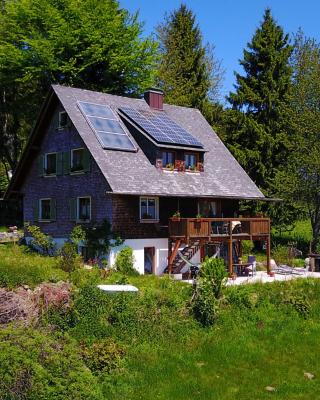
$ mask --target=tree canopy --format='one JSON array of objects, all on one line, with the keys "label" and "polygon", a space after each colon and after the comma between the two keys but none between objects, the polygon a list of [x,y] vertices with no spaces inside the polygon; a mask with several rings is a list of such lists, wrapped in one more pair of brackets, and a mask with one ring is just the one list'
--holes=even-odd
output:
[{"label": "tree canopy", "polygon": [[113,93],[137,96],[153,83],[154,66],[156,59],[156,44],[152,39],[141,37],[142,27],[137,14],[131,15],[125,10],[120,8],[118,2],[114,0],[8,0],[1,2],[2,8],[0,18],[0,72],[1,108],[0,155],[2,162],[8,163],[11,169],[15,167],[26,136],[34,122],[40,106],[51,83],[57,83]]},{"label": "tree canopy", "polygon": [[227,124],[227,140],[231,150],[246,169],[250,176],[260,187],[266,191],[270,190],[271,183],[279,166],[285,157],[287,145],[286,140],[286,121],[283,109],[288,100],[290,89],[292,72],[289,60],[293,48],[289,43],[289,38],[273,18],[269,9],[264,12],[263,20],[243,54],[243,58],[240,63],[244,70],[244,76],[236,72],[236,79],[235,92],[230,94],[228,98],[233,110],[228,113]]},{"label": "tree canopy", "polygon": [[160,59],[157,76],[157,84],[164,90],[166,98],[166,102],[173,104],[200,108],[202,111],[209,99],[215,100],[218,96],[222,74],[219,62],[214,58],[212,49],[208,45],[204,45],[202,35],[194,14],[186,5],[182,4],[178,9],[167,15],[164,22],[158,26],[157,31],[160,44]]}]

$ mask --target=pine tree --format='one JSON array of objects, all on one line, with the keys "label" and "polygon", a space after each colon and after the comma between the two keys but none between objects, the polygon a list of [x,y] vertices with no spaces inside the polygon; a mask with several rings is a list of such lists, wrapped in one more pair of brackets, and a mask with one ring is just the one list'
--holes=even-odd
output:
[{"label": "pine tree", "polygon": [[273,179],[277,170],[286,157],[286,123],[285,106],[288,101],[291,84],[292,71],[289,63],[289,59],[292,52],[292,47],[289,43],[289,38],[272,17],[270,9],[266,9],[263,20],[244,52],[243,59],[240,63],[244,70],[244,75],[237,73],[236,78],[235,92],[230,94],[228,99],[232,106],[229,116],[227,140],[231,150],[236,156],[252,178],[261,188],[270,193]]},{"label": "pine tree", "polygon": [[158,70],[157,81],[158,86],[164,90],[166,98],[166,102],[173,104],[198,108],[204,110],[209,100],[217,99],[222,75],[220,64],[213,56],[213,48],[203,45],[202,35],[195,16],[183,3],[178,10],[173,11],[157,29],[160,46],[161,57]]}]

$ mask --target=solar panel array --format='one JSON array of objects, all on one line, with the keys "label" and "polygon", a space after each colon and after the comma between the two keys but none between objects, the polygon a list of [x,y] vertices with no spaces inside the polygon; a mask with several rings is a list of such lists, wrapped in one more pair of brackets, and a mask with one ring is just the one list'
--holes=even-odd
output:
[{"label": "solar panel array", "polygon": [[85,118],[96,135],[102,147],[106,149],[113,149],[129,151],[134,151],[137,150],[127,134],[124,130],[118,118],[111,108],[105,105],[91,103],[87,102],[79,101],[78,105]]},{"label": "solar panel array", "polygon": [[169,118],[164,112],[154,112],[142,110],[137,110],[130,107],[123,107],[119,110],[126,115],[129,119],[138,125],[141,129],[158,143],[161,144],[165,144],[203,148],[202,144],[187,131]]}]

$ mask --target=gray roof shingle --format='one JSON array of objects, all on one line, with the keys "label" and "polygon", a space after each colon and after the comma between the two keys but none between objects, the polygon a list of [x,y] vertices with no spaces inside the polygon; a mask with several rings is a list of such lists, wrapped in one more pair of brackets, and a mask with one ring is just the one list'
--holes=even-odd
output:
[{"label": "gray roof shingle", "polygon": [[131,136],[138,149],[138,152],[128,152],[103,149],[77,106],[77,101],[86,101],[108,105],[115,108],[127,106],[135,108],[148,110],[150,106],[142,99],[135,99],[57,85],[53,85],[53,89],[105,177],[114,193],[129,194],[143,194],[165,196],[227,197],[249,199],[264,198],[264,196],[222,142],[199,111],[196,109],[164,104],[164,111],[169,117],[188,131],[203,144],[206,151],[204,161],[204,173],[168,172],[160,170],[150,163],[146,156]]}]

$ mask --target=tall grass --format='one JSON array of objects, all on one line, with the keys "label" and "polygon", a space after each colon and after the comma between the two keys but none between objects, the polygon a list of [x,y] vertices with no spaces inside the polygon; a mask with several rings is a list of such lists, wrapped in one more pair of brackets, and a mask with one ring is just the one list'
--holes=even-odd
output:
[{"label": "tall grass", "polygon": [[33,287],[44,281],[56,282],[67,278],[67,274],[57,268],[57,261],[51,257],[46,257],[30,252],[27,247],[9,244],[4,245],[0,245],[0,286],[12,288],[23,284]]}]

